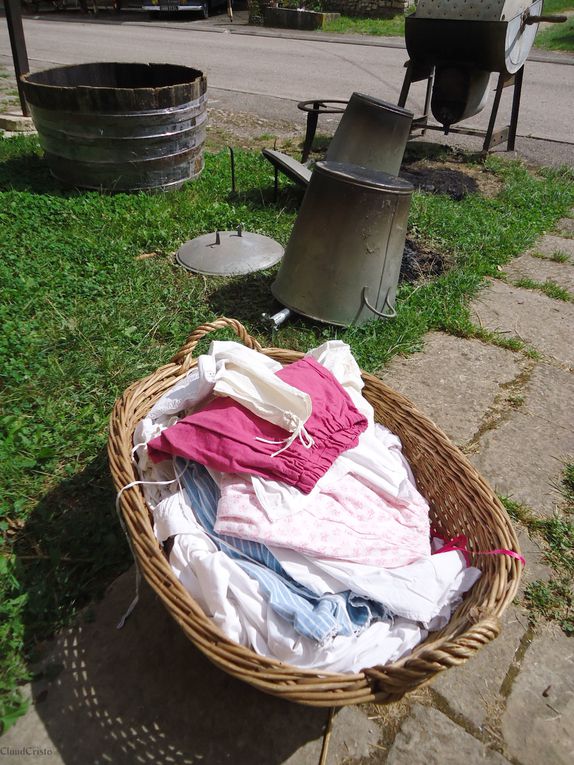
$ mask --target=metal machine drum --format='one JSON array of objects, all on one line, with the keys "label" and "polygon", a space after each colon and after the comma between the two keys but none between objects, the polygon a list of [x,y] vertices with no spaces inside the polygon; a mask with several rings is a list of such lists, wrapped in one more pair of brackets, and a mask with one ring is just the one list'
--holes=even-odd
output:
[{"label": "metal machine drum", "polygon": [[405,19],[405,40],[411,61],[416,65],[436,67],[433,95],[431,106],[433,114],[439,122],[447,127],[479,112],[484,106],[487,99],[490,72],[513,75],[524,65],[533,44],[544,0],[432,0],[419,0],[416,11]]},{"label": "metal machine drum", "polygon": [[271,288],[274,297],[290,309],[314,319],[343,326],[364,323],[377,317],[391,318],[395,315],[394,306],[407,227],[407,223],[413,186],[407,181],[381,172],[342,163],[317,162],[297,218],[276,280]]},{"label": "metal machine drum", "polygon": [[354,164],[393,175],[398,175],[411,127],[413,116],[411,112],[400,107],[361,93],[353,93],[327,151],[325,159],[329,161]]},{"label": "metal machine drum", "polygon": [[416,12],[407,17],[405,25],[405,39],[409,55],[412,60],[434,64],[438,62],[468,64],[490,72],[514,73],[525,63],[534,40],[538,26],[538,19],[543,7],[543,0],[452,0],[419,0]]},{"label": "metal machine drum", "polygon": [[184,66],[164,64],[118,63],[91,63],[54,68],[22,76],[23,88],[52,174],[67,185],[111,191],[164,190],[175,188],[198,175],[203,167],[203,147],[206,117],[206,79],[200,71]]}]

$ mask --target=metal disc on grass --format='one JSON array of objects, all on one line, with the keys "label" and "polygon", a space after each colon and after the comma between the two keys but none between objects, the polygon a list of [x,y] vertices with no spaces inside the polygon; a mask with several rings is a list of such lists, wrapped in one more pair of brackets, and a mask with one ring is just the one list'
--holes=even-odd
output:
[{"label": "metal disc on grass", "polygon": [[255,233],[245,232],[240,227],[236,230],[212,233],[200,236],[183,244],[176,254],[177,262],[190,271],[208,275],[242,275],[268,268],[276,264],[283,257],[284,249],[279,243],[269,237]]}]

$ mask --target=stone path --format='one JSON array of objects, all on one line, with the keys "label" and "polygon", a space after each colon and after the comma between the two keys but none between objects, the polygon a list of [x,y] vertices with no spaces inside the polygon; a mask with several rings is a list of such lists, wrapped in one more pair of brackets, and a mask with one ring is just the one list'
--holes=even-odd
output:
[{"label": "stone path", "polygon": [[[313,765],[318,762],[326,710],[296,706],[262,695],[211,666],[189,643],[150,590],[144,586],[142,600],[122,632],[114,626],[133,594],[132,570],[114,582],[103,601],[85,614],[80,623],[44,646],[36,681],[27,689],[33,700],[30,710],[0,741],[3,763],[41,762],[47,765],[162,763],[218,765]],[[513,286],[525,274],[538,283],[550,278],[568,288],[574,278],[573,220],[563,219],[556,234],[543,237],[534,250],[509,263],[503,279],[488,283],[472,306],[475,323],[503,338],[517,338],[536,353],[510,350],[476,339],[462,339],[438,333],[428,335],[422,352],[406,359],[395,359],[382,374],[384,381],[407,395],[453,439],[499,492],[525,504],[540,518],[559,511],[560,496],[556,489],[565,459],[574,457],[574,303],[556,300],[540,292]],[[574,760],[574,642],[552,624],[529,625],[528,613],[516,603],[505,612],[503,635],[460,668],[450,670],[429,686],[388,707],[346,708],[336,714],[328,765],[446,765],[505,765],[570,765]],[[519,527],[520,542],[527,561],[524,582],[552,577],[538,543]]]},{"label": "stone path", "polygon": [[[462,339],[436,333],[427,336],[423,352],[407,359],[393,361],[383,375],[384,381],[405,394],[430,416],[470,458],[498,492],[528,506],[540,518],[558,511],[561,498],[557,490],[564,461],[574,457],[574,304],[553,299],[540,292],[513,286],[513,282],[527,277],[537,282],[554,281],[571,290],[574,277],[574,245],[572,219],[561,220],[557,234],[543,237],[531,251],[514,260],[505,270],[505,280],[490,281],[471,307],[475,323],[505,339],[517,338],[538,353],[533,357],[474,340]],[[574,641],[553,625],[543,624],[531,629],[526,610],[514,604],[505,613],[502,635],[460,668],[446,672],[431,685],[431,706],[413,705],[390,748],[387,763],[497,763],[565,765],[574,761]],[[539,546],[522,528],[519,533],[527,565],[522,583],[551,576]],[[550,260],[558,252],[561,262]]]}]

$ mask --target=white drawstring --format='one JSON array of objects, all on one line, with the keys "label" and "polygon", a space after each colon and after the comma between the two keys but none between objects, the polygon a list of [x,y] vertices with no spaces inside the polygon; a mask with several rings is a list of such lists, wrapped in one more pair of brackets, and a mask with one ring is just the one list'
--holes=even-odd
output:
[{"label": "white drawstring", "polygon": [[310,449],[315,443],[312,437],[305,428],[304,424],[297,416],[290,412],[285,412],[283,416],[287,430],[292,431],[290,436],[285,439],[278,441],[270,440],[259,437],[256,437],[255,440],[265,443],[276,445],[284,444],[284,446],[276,452],[271,455],[271,457],[276,457],[291,446],[298,437],[304,449]]},{"label": "white drawstring", "polygon": [[[176,475],[173,479],[162,481],[148,481],[138,480],[128,483],[117,492],[115,505],[117,514],[122,528],[126,537],[135,565],[135,596],[122,617],[116,626],[117,629],[122,629],[126,621],[133,611],[139,600],[139,593],[141,578],[141,574],[130,536],[127,530],[120,508],[120,499],[124,491],[139,485],[168,485],[179,481],[185,470],[189,462],[186,462],[185,466],[181,472]],[[132,460],[136,449],[140,446],[146,444],[138,444],[132,451]]]}]

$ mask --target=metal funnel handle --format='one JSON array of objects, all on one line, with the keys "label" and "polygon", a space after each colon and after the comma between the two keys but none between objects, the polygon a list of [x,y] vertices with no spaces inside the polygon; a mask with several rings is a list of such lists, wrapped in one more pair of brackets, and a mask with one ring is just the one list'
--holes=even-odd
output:
[{"label": "metal funnel handle", "polygon": [[365,304],[373,313],[382,318],[395,318],[397,314],[396,310],[389,304],[388,299],[390,288],[387,292],[383,305],[383,309],[386,305],[390,309],[390,313],[381,312],[372,306],[368,301],[367,295],[368,287],[364,285],[362,292],[362,299]]}]

